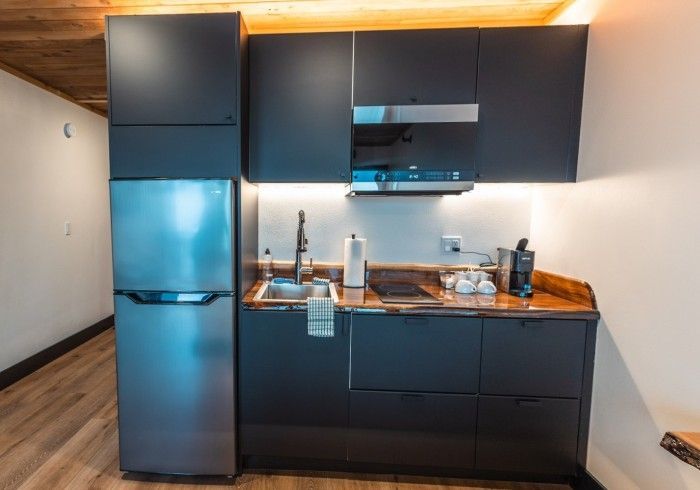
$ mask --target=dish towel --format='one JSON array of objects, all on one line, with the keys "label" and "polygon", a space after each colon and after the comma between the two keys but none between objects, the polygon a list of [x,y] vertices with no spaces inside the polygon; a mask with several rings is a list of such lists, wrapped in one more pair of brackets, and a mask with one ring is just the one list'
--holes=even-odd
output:
[{"label": "dish towel", "polygon": [[312,284],[317,285],[328,285],[330,284],[330,280],[328,279],[313,277],[312,282]]},{"label": "dish towel", "polygon": [[307,312],[307,327],[309,336],[318,337],[334,337],[334,307],[333,298],[309,297],[307,300],[308,307]]}]

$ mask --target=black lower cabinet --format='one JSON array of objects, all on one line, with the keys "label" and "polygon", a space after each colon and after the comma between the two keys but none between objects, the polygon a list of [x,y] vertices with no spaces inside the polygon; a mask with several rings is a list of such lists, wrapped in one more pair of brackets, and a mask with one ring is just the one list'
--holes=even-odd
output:
[{"label": "black lower cabinet", "polygon": [[476,427],[477,397],[470,395],[406,393],[352,390],[350,394],[350,433],[348,449],[348,458],[350,462],[389,464],[470,469],[474,467],[475,431]]},{"label": "black lower cabinet", "polygon": [[388,315],[369,315],[357,314],[352,317],[351,389],[364,390],[404,391],[471,394],[478,393],[482,335],[482,320],[471,318]]},{"label": "black lower cabinet", "polygon": [[586,335],[586,321],[576,320],[509,319],[484,319],[480,393],[490,395],[501,395],[570,398],[577,398],[581,395]]},{"label": "black lower cabinet", "polygon": [[476,469],[537,474],[571,475],[575,474],[576,466],[579,414],[579,399],[529,398],[486,396],[480,396],[476,452]]},{"label": "black lower cabinet", "polygon": [[316,459],[346,460],[347,452],[349,333],[349,315],[335,314],[335,336],[328,338],[311,337],[307,332],[307,314],[303,312],[243,311],[239,331],[239,407],[240,453],[246,456],[288,457]]}]

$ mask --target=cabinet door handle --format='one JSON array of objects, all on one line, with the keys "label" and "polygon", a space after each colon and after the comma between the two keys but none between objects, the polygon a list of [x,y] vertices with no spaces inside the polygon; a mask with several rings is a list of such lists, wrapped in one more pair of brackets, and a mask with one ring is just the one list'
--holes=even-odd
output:
[{"label": "cabinet door handle", "polygon": [[424,395],[414,394],[402,394],[401,396],[401,400],[405,402],[417,402],[424,401],[425,397]]},{"label": "cabinet door handle", "polygon": [[524,407],[522,408],[529,407],[541,407],[542,405],[542,401],[540,400],[524,399],[515,400],[518,407]]},{"label": "cabinet door handle", "polygon": [[406,325],[427,325],[430,321],[426,318],[405,318],[404,321]]},{"label": "cabinet door handle", "polygon": [[521,322],[521,326],[526,328],[529,327],[535,327],[540,326],[545,322],[542,320],[522,320]]}]

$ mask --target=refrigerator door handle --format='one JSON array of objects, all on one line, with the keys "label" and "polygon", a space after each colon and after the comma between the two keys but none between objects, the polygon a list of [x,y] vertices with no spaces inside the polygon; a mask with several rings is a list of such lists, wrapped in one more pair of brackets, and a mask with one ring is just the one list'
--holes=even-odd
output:
[{"label": "refrigerator door handle", "polygon": [[157,292],[135,291],[117,291],[116,294],[122,294],[134,303],[144,305],[199,305],[204,306],[209,305],[221,297],[230,297],[233,293],[205,292]]}]

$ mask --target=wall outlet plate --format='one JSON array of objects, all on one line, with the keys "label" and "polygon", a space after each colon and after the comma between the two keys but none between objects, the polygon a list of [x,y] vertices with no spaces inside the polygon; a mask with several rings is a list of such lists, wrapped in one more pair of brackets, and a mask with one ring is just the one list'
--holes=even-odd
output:
[{"label": "wall outlet plate", "polygon": [[462,238],[461,236],[441,236],[441,248],[443,253],[453,253],[453,248],[461,248]]}]

